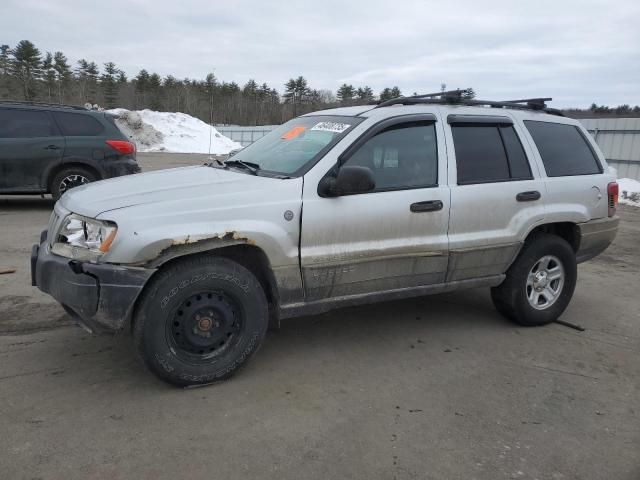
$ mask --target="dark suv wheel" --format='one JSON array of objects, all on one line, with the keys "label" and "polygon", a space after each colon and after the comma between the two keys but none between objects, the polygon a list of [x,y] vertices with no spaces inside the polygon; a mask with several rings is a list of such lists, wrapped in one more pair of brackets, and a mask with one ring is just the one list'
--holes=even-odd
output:
[{"label": "dark suv wheel", "polygon": [[236,263],[224,258],[199,256],[177,262],[160,271],[145,289],[138,305],[134,321],[134,338],[138,351],[149,369],[163,380],[178,386],[209,384],[229,378],[257,351],[266,334],[268,323],[268,309],[266,297],[260,283],[250,271]]},{"label": "dark suv wheel", "polygon": [[523,326],[539,326],[555,321],[564,311],[570,302],[575,288],[577,276],[577,268],[575,254],[568,242],[558,236],[549,234],[536,234],[527,240],[521,252],[508,271],[504,282],[491,290],[492,299],[498,311],[508,318]]},{"label": "dark suv wheel", "polygon": [[97,180],[96,174],[86,168],[73,166],[64,169],[57,173],[53,178],[51,182],[50,189],[52,195],[55,200],[59,199],[65,192],[72,188],[93,182]]}]

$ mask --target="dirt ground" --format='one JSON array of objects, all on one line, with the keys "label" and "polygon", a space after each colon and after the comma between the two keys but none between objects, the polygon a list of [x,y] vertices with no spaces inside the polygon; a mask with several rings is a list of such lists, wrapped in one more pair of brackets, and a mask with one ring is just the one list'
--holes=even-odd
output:
[{"label": "dirt ground", "polygon": [[[487,290],[475,290],[341,310],[322,315],[285,321],[281,330],[271,334],[250,364],[236,378],[216,386],[183,390],[167,386],[145,371],[136,357],[128,334],[95,337],[76,327],[54,301],[30,286],[29,254],[48,218],[53,201],[36,197],[0,197],[0,267],[16,267],[16,273],[0,276],[0,479],[160,479],[190,478],[357,479],[640,479],[640,295],[640,209],[621,208],[621,230],[613,246],[598,258],[580,266],[576,293],[563,319],[587,327],[584,333],[558,325],[530,329],[514,326],[494,312]],[[139,154],[144,170],[205,161],[207,156]]]}]

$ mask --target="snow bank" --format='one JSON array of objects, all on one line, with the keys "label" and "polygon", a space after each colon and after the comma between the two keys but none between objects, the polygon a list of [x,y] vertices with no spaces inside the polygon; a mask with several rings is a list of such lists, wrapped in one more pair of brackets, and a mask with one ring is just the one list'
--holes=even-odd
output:
[{"label": "snow bank", "polygon": [[[106,112],[115,115],[118,127],[135,142],[139,152],[156,152],[161,151],[179,153],[199,153],[226,154],[235,149],[241,148],[240,144],[220,134],[215,128],[196,118],[184,113],[158,112],[149,110],[131,111],[124,109],[113,109]],[[211,137],[211,149],[209,152],[210,139]]]},{"label": "snow bank", "polygon": [[636,180],[627,178],[617,179],[617,183],[619,184],[619,203],[640,207],[640,182]]}]

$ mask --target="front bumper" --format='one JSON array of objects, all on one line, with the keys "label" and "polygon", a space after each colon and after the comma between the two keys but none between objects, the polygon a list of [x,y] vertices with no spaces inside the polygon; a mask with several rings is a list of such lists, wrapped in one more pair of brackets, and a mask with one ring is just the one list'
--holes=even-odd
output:
[{"label": "front bumper", "polygon": [[59,256],[51,253],[46,239],[46,232],[42,232],[40,245],[33,245],[31,256],[31,266],[32,284],[56,299],[74,319],[91,332],[117,331],[124,327],[131,316],[135,302],[147,281],[155,270],[142,268],[125,267],[117,265],[85,263]]}]

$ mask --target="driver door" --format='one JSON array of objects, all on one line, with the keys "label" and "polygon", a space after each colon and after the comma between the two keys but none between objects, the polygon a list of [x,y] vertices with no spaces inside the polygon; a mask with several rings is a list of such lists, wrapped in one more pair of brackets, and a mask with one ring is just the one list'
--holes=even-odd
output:
[{"label": "driver door", "polygon": [[331,198],[320,196],[317,178],[312,182],[305,176],[301,238],[301,262],[306,301],[349,296],[360,296],[381,292],[441,283],[445,281],[448,259],[448,240],[447,233],[450,201],[449,189],[446,185],[446,156],[442,131],[433,114],[421,114],[396,117],[380,122],[370,129],[340,156],[339,164],[368,167],[372,171],[376,186],[373,191]]}]

